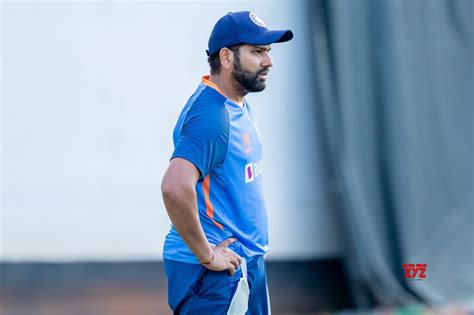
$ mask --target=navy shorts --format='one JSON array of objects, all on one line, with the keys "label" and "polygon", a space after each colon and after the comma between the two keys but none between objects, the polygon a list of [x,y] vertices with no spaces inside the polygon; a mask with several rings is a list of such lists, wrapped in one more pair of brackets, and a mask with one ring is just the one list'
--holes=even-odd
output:
[{"label": "navy shorts", "polygon": [[[168,278],[168,302],[174,314],[184,315],[188,314],[195,315],[207,315],[211,314],[215,315],[226,314],[228,310],[239,281],[242,276],[242,270],[240,267],[231,277],[228,271],[215,272],[207,269],[201,265],[184,263],[166,259],[164,261],[165,270]],[[270,314],[270,310],[266,277],[265,261],[263,256],[254,256],[247,259],[247,268],[248,282],[250,290],[247,315],[266,315]]]}]

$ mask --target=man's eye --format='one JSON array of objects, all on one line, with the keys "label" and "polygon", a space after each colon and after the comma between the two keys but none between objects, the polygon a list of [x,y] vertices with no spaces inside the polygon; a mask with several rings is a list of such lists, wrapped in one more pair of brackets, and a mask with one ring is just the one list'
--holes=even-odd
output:
[{"label": "man's eye", "polygon": [[260,54],[263,52],[261,50],[257,50],[253,52],[256,54]]}]

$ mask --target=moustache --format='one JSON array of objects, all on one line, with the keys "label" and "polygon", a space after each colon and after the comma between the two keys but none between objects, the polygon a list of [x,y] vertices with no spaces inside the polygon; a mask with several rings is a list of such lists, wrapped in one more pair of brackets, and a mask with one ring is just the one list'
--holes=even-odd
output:
[{"label": "moustache", "polygon": [[269,69],[267,68],[265,68],[257,72],[257,76],[260,75],[267,75],[269,71]]}]

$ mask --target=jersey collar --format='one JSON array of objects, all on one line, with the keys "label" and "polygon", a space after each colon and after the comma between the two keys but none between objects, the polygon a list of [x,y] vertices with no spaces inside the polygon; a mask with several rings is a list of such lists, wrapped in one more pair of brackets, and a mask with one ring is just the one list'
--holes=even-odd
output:
[{"label": "jersey collar", "polygon": [[227,98],[227,96],[219,89],[217,85],[210,81],[209,82],[210,75],[204,75],[202,78],[202,82],[203,84],[208,86],[214,89],[225,97]]},{"label": "jersey collar", "polygon": [[245,107],[245,106],[246,103],[244,98],[244,105],[242,106],[239,105],[230,100],[218,87],[217,85],[210,81],[209,82],[210,75],[204,75],[202,78],[202,83],[205,85],[210,87],[214,89],[222,95],[230,102],[241,108]]}]

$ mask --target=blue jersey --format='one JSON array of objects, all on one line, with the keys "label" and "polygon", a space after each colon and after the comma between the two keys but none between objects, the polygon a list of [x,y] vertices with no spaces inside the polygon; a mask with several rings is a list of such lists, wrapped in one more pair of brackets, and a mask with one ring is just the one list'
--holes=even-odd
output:
[{"label": "blue jersey", "polygon": [[[264,254],[268,249],[268,224],[262,184],[262,147],[258,131],[249,104],[244,100],[244,106],[240,106],[230,100],[205,76],[195,93],[191,96],[181,113],[173,134],[174,148],[172,158],[179,157],[187,160],[194,164],[200,173],[200,178],[196,185],[197,201],[200,221],[207,238],[211,244],[216,245],[231,237],[237,238],[237,242],[229,247],[239,254],[248,257]],[[167,259],[190,263],[200,263],[181,238],[176,229],[172,226],[166,237],[163,256]]]}]

